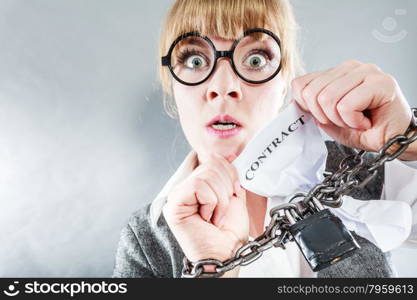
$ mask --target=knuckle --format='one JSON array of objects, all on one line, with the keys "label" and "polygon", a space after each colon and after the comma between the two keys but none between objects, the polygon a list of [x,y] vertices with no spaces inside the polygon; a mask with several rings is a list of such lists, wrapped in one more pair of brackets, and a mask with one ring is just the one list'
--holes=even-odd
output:
[{"label": "knuckle", "polygon": [[339,102],[336,107],[336,108],[339,112],[343,113],[348,111],[348,109],[347,105],[343,102]]},{"label": "knuckle", "polygon": [[205,179],[216,178],[218,177],[218,175],[215,169],[213,168],[208,168],[203,176],[204,176]]},{"label": "knuckle", "polygon": [[363,67],[366,71],[371,72],[378,72],[382,71],[380,69],[377,65],[370,63],[366,63],[368,64],[364,64]]},{"label": "knuckle", "polygon": [[210,154],[209,161],[209,168],[218,168],[220,163],[220,157],[219,159],[218,154]]},{"label": "knuckle", "polygon": [[398,84],[396,80],[392,75],[385,73],[381,72],[381,73],[371,77],[373,79],[371,79],[374,84],[379,87],[383,87],[386,91],[394,92]]},{"label": "knuckle", "polygon": [[370,64],[370,68],[375,71],[378,72],[382,72],[382,71],[378,65],[374,64]]},{"label": "knuckle", "polygon": [[212,164],[216,162],[217,158],[215,154],[214,153],[210,153],[208,156],[207,164],[208,162],[208,164]]},{"label": "knuckle", "polygon": [[322,105],[328,105],[332,100],[332,96],[330,92],[329,91],[325,91],[325,92],[320,93],[317,99],[318,102]]},{"label": "knuckle", "polygon": [[223,208],[227,208],[229,204],[229,198],[227,197],[222,198],[224,197],[222,197],[219,201],[218,205],[222,207]]},{"label": "knuckle", "polygon": [[349,61],[344,61],[346,62],[342,63],[342,66],[351,67],[356,67],[361,65],[362,63],[360,61],[356,60],[347,60]]},{"label": "knuckle", "polygon": [[302,76],[295,78],[291,81],[291,86],[292,90],[300,94],[301,95],[302,90],[306,87],[310,77],[311,77],[313,73],[309,73]]},{"label": "knuckle", "polygon": [[203,179],[199,177],[196,177],[192,180],[191,185],[191,189],[194,191],[196,191],[201,189],[203,184],[204,184],[204,179]]},{"label": "knuckle", "polygon": [[383,82],[382,86],[385,86],[387,91],[387,95],[390,95],[393,101],[394,97],[395,93],[396,93],[398,84],[396,80],[392,75],[384,73],[383,78],[384,84]]},{"label": "knuckle", "polygon": [[312,90],[308,87],[303,89],[301,94],[303,99],[307,101],[309,99],[313,98],[314,95]]},{"label": "knuckle", "polygon": [[390,75],[392,74],[383,73],[383,79],[386,85],[387,84],[388,86],[395,87],[397,84],[397,82],[394,76]]},{"label": "knuckle", "polygon": [[300,78],[296,78],[292,80],[291,83],[291,88],[294,90],[299,90],[301,87],[301,80]]}]

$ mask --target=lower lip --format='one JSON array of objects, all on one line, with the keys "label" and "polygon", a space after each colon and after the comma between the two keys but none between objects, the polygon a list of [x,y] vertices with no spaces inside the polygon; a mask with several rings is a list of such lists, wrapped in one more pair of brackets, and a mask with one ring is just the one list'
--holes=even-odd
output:
[{"label": "lower lip", "polygon": [[211,135],[222,138],[226,138],[234,136],[238,134],[242,129],[242,127],[240,126],[230,129],[226,130],[219,130],[215,129],[210,126],[207,126],[207,130]]}]

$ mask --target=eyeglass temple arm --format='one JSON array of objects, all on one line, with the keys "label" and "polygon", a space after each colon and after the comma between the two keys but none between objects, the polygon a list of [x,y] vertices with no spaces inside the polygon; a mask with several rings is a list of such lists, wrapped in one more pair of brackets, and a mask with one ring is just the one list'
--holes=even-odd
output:
[{"label": "eyeglass temple arm", "polygon": [[168,56],[164,56],[162,57],[161,58],[161,62],[162,66],[168,66],[169,64],[169,60],[170,60]]}]

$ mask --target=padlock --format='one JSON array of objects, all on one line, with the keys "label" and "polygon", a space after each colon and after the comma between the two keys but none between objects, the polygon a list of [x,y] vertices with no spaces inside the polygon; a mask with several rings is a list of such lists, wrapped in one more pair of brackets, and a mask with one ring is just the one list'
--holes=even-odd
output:
[{"label": "padlock", "polygon": [[289,231],[313,271],[315,272],[323,269],[354,254],[355,250],[360,249],[360,246],[351,233],[344,225],[341,220],[328,209],[324,209],[320,202],[314,198],[308,201],[309,206],[308,210],[312,213],[303,217],[293,208],[286,209],[285,214],[290,224]]}]

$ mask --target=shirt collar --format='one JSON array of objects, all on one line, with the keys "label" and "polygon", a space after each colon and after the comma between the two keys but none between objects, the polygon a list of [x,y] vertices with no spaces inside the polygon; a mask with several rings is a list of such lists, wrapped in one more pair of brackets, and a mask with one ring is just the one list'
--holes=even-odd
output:
[{"label": "shirt collar", "polygon": [[186,178],[197,166],[198,161],[197,158],[197,153],[192,149],[185,158],[184,160],[162,189],[156,197],[151,204],[150,209],[150,216],[152,225],[155,226],[161,214],[163,206],[166,203],[167,197],[171,189],[177,184]]}]

